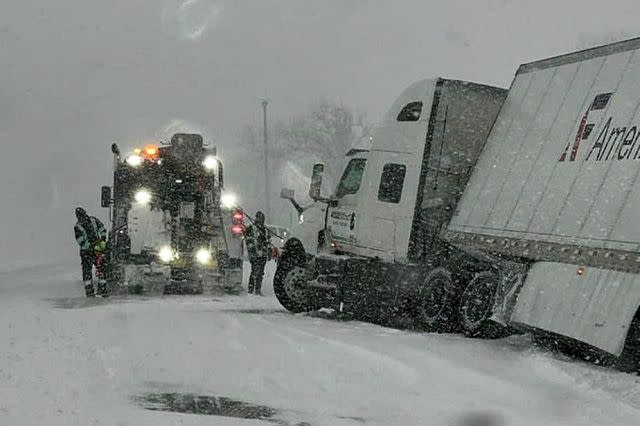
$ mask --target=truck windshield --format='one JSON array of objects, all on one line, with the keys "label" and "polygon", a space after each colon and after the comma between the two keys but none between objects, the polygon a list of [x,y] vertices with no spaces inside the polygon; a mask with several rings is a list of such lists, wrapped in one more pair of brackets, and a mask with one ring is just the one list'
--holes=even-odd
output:
[{"label": "truck windshield", "polygon": [[336,197],[340,198],[348,194],[355,194],[359,189],[361,182],[366,162],[367,159],[359,158],[350,160],[345,169],[336,191]]}]

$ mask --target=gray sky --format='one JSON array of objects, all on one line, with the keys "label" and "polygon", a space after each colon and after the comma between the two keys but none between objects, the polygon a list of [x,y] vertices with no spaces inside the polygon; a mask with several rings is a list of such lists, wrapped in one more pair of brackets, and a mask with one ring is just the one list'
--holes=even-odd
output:
[{"label": "gray sky", "polygon": [[[259,97],[269,96],[274,117],[284,118],[302,111],[321,95],[367,113],[369,120],[375,121],[403,88],[415,80],[438,75],[508,86],[518,64],[576,49],[608,36],[639,35],[640,4],[637,0],[621,1],[565,0],[511,1],[507,0],[389,1],[321,0],[186,0],[24,0],[11,2],[6,0],[0,6],[0,164],[2,200],[0,210],[0,265],[22,259],[50,260],[76,256],[72,232],[74,206],[80,202],[97,213],[99,186],[110,182],[109,143],[119,140],[125,147],[163,134],[163,130],[184,120],[213,139],[230,169],[243,163],[233,152],[243,124],[258,124],[260,117]],[[255,182],[241,182],[241,174],[231,172],[229,178],[241,187]]]}]

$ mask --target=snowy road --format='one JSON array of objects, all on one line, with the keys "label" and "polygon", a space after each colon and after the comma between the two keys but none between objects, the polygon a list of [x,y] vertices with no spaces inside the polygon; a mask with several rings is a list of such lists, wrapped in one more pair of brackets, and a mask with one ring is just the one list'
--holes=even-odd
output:
[{"label": "snowy road", "polygon": [[[272,297],[169,297],[157,299],[119,299],[87,304],[82,294],[75,265],[0,272],[0,425],[251,425],[268,424],[299,425],[453,425],[457,426],[540,425],[640,425],[640,388],[637,377],[569,360],[530,348],[523,337],[494,342],[467,339],[458,336],[411,333],[354,322],[339,322],[286,313]],[[223,397],[273,409],[273,419],[255,420],[144,410],[131,399],[142,394],[188,394]]]}]

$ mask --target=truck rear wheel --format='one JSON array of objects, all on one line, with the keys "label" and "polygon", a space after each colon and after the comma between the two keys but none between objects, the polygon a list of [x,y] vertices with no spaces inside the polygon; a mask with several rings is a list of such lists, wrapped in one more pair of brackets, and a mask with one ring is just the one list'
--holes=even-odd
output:
[{"label": "truck rear wheel", "polygon": [[439,331],[453,331],[457,326],[457,321],[454,317],[454,309],[452,309],[452,303],[455,292],[452,275],[445,267],[439,267],[429,272],[425,278],[423,286],[418,291],[414,313],[414,317],[418,325],[428,330]]},{"label": "truck rear wheel", "polygon": [[487,270],[476,275],[469,283],[461,296],[459,311],[460,321],[465,335],[472,337],[498,338],[504,336],[506,328],[499,324],[491,320],[493,313],[493,308],[499,283],[499,277],[493,272]]}]

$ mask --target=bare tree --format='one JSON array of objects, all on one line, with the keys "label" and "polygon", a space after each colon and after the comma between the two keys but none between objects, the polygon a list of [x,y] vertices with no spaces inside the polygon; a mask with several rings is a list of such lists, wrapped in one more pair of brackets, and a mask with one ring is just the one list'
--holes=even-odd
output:
[{"label": "bare tree", "polygon": [[[329,164],[334,164],[341,161],[344,155],[351,147],[356,139],[358,133],[353,130],[356,123],[353,112],[349,109],[342,105],[331,103],[326,100],[319,100],[307,114],[293,118],[287,123],[279,123],[275,127],[275,138],[278,143],[277,149],[283,157],[294,158],[301,155],[312,155]],[[363,121],[365,117],[361,116],[358,120]]]},{"label": "bare tree", "polygon": [[[345,155],[368,128],[364,114],[357,115],[344,105],[330,102],[325,99],[320,99],[305,113],[291,118],[287,121],[281,120],[272,122],[269,128],[269,164],[274,178],[268,196],[277,199],[281,187],[294,188],[300,201],[305,202],[312,165],[317,162],[324,162],[327,166],[325,170],[325,187],[328,192],[334,186],[342,171]],[[240,133],[241,148],[246,158],[261,171],[263,162],[263,151],[261,133],[261,126],[245,126]],[[263,205],[264,196],[254,181],[247,181],[242,190],[245,196],[258,206]],[[287,202],[275,203],[274,220],[288,218],[291,208]],[[254,175],[259,177],[261,172]]]}]

